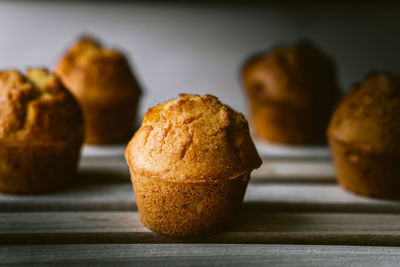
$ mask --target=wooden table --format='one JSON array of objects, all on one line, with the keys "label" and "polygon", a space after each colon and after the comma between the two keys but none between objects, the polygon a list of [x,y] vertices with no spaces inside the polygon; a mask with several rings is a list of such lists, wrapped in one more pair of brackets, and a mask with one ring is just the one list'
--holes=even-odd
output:
[{"label": "wooden table", "polygon": [[360,197],[344,191],[335,182],[331,159],[304,159],[266,158],[261,168],[255,172],[249,185],[242,210],[233,226],[223,233],[211,236],[186,238],[177,238],[160,235],[145,228],[140,222],[127,168],[122,157],[84,157],[82,161],[78,177],[70,186],[60,192],[39,196],[17,196],[0,194],[0,265],[37,265],[46,264],[69,265],[76,264],[85,265],[144,265],[149,266],[168,265],[179,266],[183,265],[204,266],[215,265],[230,266],[255,265],[294,265],[298,266],[347,265],[351,264],[372,266],[400,264],[400,202],[377,200]]}]

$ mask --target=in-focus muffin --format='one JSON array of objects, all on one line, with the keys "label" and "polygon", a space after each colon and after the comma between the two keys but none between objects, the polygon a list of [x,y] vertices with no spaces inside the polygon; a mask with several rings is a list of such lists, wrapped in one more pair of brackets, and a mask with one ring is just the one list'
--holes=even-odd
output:
[{"label": "in-focus muffin", "polygon": [[126,142],[133,135],[136,118],[136,114],[139,96],[141,91],[125,57],[120,52],[110,49],[104,48],[97,42],[88,38],[82,38],[75,44],[70,49],[62,58],[56,67],[55,71],[60,77],[68,89],[70,89],[80,102],[84,113],[86,129],[86,138],[85,142],[91,144],[106,144]]},{"label": "in-focus muffin", "polygon": [[251,123],[256,135],[267,142],[299,145],[310,145],[326,143],[325,131],[334,107],[340,93],[337,82],[335,67],[331,59],[310,42],[302,41],[291,47],[279,47],[267,53],[255,56],[246,62],[242,70],[242,81],[248,97],[248,104]]},{"label": "in-focus muffin", "polygon": [[250,176],[252,170],[259,167],[262,163],[249,134],[248,124],[244,116],[221,103],[216,97],[209,95],[200,96],[192,95],[182,95],[177,99],[171,100],[149,109],[145,116],[141,127],[132,138],[125,152],[125,156],[131,172],[131,177],[142,222],[149,228],[160,233],[179,236],[204,234],[218,231],[233,218],[236,211],[240,208]]},{"label": "in-focus muffin", "polygon": [[69,181],[73,176],[77,168],[81,147],[84,137],[84,125],[82,112],[77,101],[56,76],[43,69],[29,69],[25,75],[13,70],[0,71],[0,191],[12,193],[38,193],[51,191],[57,189]]},{"label": "in-focus muffin", "polygon": [[355,85],[339,105],[333,116],[328,129],[328,136],[332,151],[338,180],[343,187],[351,191],[364,195],[385,198],[400,198],[400,125],[399,121],[400,115],[400,79],[387,73],[370,73],[364,83]]}]

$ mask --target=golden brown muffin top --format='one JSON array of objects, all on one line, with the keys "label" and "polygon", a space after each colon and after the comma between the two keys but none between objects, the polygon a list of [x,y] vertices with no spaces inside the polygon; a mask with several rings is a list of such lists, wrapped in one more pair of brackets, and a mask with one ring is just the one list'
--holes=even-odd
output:
[{"label": "golden brown muffin top", "polygon": [[388,153],[395,152],[399,153],[400,147],[400,125],[399,121],[400,115],[400,78],[387,73],[371,73],[366,78],[363,84],[356,84],[345,97],[334,113],[328,131],[328,135],[337,140],[348,144],[362,151],[369,153]]},{"label": "golden brown muffin top", "polygon": [[145,116],[141,127],[136,133],[130,142],[125,152],[128,163],[136,172],[148,176],[155,176],[169,180],[186,182],[197,181],[204,181],[216,179],[233,179],[260,166],[262,162],[251,139],[247,121],[241,113],[236,112],[228,106],[223,104],[215,97],[211,95],[198,96],[181,94],[180,98],[168,101],[149,109]]},{"label": "golden brown muffin top", "polygon": [[66,87],[70,89],[85,106],[101,106],[116,105],[122,102],[131,101],[139,95],[141,91],[137,82],[134,77],[127,61],[123,55],[118,51],[102,47],[101,44],[89,38],[82,38],[76,42],[61,59],[55,68],[55,72],[59,75]]},{"label": "golden brown muffin top", "polygon": [[4,143],[8,145],[17,144],[30,144],[28,145],[52,143],[60,141],[67,141],[73,138],[78,138],[83,139],[84,133],[84,129],[83,116],[79,105],[73,96],[63,85],[57,76],[44,69],[29,69],[25,75],[13,70],[0,71],[0,143]]},{"label": "golden brown muffin top", "polygon": [[246,90],[249,96],[255,101],[274,104],[287,104],[301,108],[308,108],[313,103],[317,102],[321,99],[325,99],[331,102],[337,99],[340,93],[337,83],[336,71],[333,61],[313,44],[308,41],[301,41],[294,46],[290,47],[281,46],[267,53],[254,56],[247,61],[244,66],[242,72],[242,79]]}]

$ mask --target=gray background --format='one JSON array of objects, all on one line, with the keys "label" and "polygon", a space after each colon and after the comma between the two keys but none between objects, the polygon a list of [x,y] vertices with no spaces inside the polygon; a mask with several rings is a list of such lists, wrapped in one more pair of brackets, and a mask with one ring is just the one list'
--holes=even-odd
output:
[{"label": "gray background", "polygon": [[338,66],[340,83],[345,91],[352,83],[362,80],[367,72],[373,69],[400,72],[399,52],[400,42],[399,5],[385,3],[352,5],[331,3],[327,5],[311,3],[302,5],[292,2],[284,5],[256,6],[251,7],[214,5],[207,6],[174,4],[149,4],[134,2],[113,3],[109,2],[46,2],[10,1],[0,3],[0,69],[15,68],[23,70],[30,66],[44,66],[53,68],[61,55],[75,40],[81,33],[90,33],[98,36],[107,45],[122,48],[127,54],[145,91],[141,104],[141,115],[151,106],[177,96],[181,92],[202,94],[211,92],[236,109],[245,112],[246,106],[238,75],[240,66],[244,59],[255,52],[265,50],[279,43],[289,43],[301,38],[310,38],[335,58]]}]

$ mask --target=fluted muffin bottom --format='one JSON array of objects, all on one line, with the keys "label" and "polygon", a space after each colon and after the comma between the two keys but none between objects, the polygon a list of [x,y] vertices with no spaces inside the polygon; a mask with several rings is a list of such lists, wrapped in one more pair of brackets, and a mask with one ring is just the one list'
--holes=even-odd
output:
[{"label": "fluted muffin bottom", "polygon": [[275,143],[297,145],[316,145],[326,143],[325,133],[328,122],[328,115],[323,118],[315,110],[294,108],[281,104],[258,103],[258,100],[250,99],[249,103],[251,120],[253,128],[257,136],[267,141]]},{"label": "fluted muffin bottom", "polygon": [[5,145],[0,145],[0,191],[8,193],[27,194],[46,193],[58,189],[67,183],[73,178],[78,166],[81,143],[81,141],[77,142],[65,142],[54,144],[9,146]]},{"label": "fluted muffin bottom", "polygon": [[111,144],[128,142],[134,132],[136,117],[136,103],[129,102],[118,105],[101,108],[97,107],[93,108],[83,105],[83,109],[85,120],[85,128],[86,130],[85,143],[90,144]]},{"label": "fluted muffin bottom", "polygon": [[132,173],[132,181],[141,220],[145,226],[154,231],[164,234],[176,236],[185,236],[207,234],[213,233],[219,231],[233,220],[235,213],[239,210],[242,203],[250,175],[246,174],[231,180],[226,180],[190,182],[182,182],[168,181],[155,177],[146,177]]},{"label": "fluted muffin bottom", "polygon": [[389,199],[400,199],[400,157],[387,156],[380,154],[367,153],[359,150],[346,143],[330,138],[330,142],[332,150],[337,177],[339,183],[346,189],[355,193],[367,196]]}]

